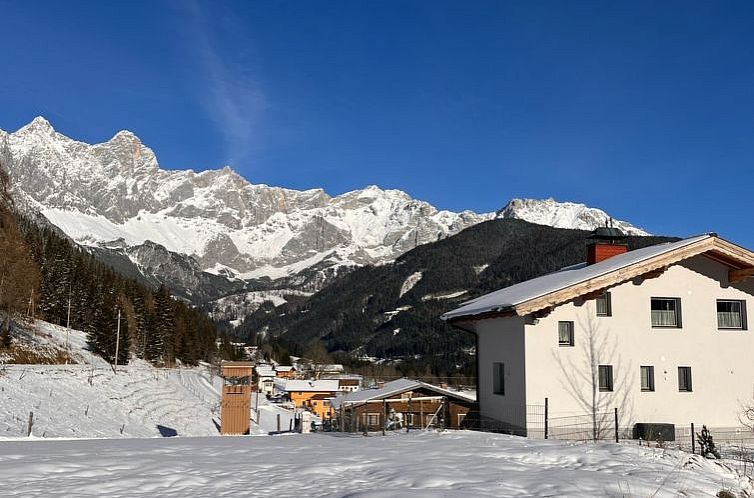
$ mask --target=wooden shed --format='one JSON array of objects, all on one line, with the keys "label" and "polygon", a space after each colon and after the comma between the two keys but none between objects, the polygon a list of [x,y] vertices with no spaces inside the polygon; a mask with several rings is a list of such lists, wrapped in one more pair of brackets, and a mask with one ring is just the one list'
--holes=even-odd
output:
[{"label": "wooden shed", "polygon": [[376,389],[363,390],[333,399],[332,404],[338,419],[335,429],[347,432],[377,431],[382,429],[421,428],[461,428],[464,418],[474,405],[474,399],[466,395],[419,381],[403,378],[385,384]]},{"label": "wooden shed", "polygon": [[252,384],[252,372],[253,366],[251,362],[223,362],[221,366],[222,370],[223,386],[221,404],[221,435],[241,435],[250,433],[250,419]]}]

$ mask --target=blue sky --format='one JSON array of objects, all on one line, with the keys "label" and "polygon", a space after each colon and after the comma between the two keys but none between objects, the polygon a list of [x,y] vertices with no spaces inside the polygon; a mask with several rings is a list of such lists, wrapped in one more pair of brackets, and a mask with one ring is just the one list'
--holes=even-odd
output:
[{"label": "blue sky", "polygon": [[130,129],[155,151],[163,168],[210,169],[227,164],[253,182],[296,188],[324,187],[331,195],[373,184],[406,191],[443,209],[493,211],[513,197],[551,197],[594,205],[656,233],[686,235],[712,230],[754,249],[754,29],[754,5],[744,2],[603,2],[328,1],[0,2],[4,70],[0,74],[0,129],[13,130],[42,114],[62,133],[87,142],[104,141],[121,129]]}]

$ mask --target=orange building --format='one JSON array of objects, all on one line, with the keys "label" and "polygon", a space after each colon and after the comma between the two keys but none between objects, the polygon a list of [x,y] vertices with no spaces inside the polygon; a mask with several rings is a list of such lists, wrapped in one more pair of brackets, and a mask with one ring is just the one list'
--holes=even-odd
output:
[{"label": "orange building", "polygon": [[296,368],[293,366],[279,366],[275,367],[275,376],[279,378],[290,379],[295,379],[297,372]]},{"label": "orange building", "polygon": [[307,409],[322,419],[331,419],[334,413],[330,403],[329,399],[335,396],[339,389],[339,384],[338,380],[320,380],[316,381],[302,380],[288,380],[285,384],[284,390],[297,408],[303,408]]}]

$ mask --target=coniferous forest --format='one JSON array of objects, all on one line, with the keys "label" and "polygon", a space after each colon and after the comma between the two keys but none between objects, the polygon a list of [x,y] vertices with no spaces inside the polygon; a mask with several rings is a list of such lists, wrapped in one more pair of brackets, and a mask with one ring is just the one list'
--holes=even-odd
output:
[{"label": "coniferous forest", "polygon": [[50,227],[45,227],[18,214],[9,193],[8,175],[0,167],[0,250],[4,256],[0,260],[0,323],[4,342],[10,342],[9,330],[19,318],[32,316],[52,323],[85,331],[91,351],[112,362],[115,358],[116,336],[120,313],[120,341],[118,351],[118,363],[124,364],[133,356],[161,365],[173,365],[178,361],[194,365],[198,360],[211,360],[216,351],[216,325],[202,312],[174,299],[164,285],[154,289],[120,275]]}]

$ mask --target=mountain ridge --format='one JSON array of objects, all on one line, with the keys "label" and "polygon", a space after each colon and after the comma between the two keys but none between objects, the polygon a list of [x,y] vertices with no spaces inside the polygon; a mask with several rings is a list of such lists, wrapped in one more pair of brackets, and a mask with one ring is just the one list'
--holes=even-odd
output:
[{"label": "mountain ridge", "polygon": [[[174,278],[171,287],[183,296],[191,293],[187,286],[198,281],[213,281],[200,272],[234,281],[258,282],[262,279],[308,283],[307,291],[316,291],[333,276],[362,265],[389,263],[412,248],[451,236],[471,226],[496,218],[517,218],[540,224],[574,224],[568,228],[590,229],[602,224],[610,217],[603,211],[573,203],[559,203],[553,200],[514,199],[496,213],[454,212],[439,209],[402,191],[371,186],[333,196],[321,189],[297,190],[251,183],[229,167],[202,171],[161,169],[154,152],[131,131],[121,129],[105,142],[91,145],[59,134],[45,118],[39,116],[13,134],[0,130],[0,157],[8,169],[21,204],[42,215],[77,243],[104,251],[121,251],[120,255],[109,255],[122,262],[125,255],[141,273],[159,267]],[[217,300],[221,286],[214,285],[202,295]],[[620,220],[618,225],[629,233],[647,234]],[[162,251],[151,250],[157,245],[178,256],[167,257]],[[166,260],[176,264],[167,270]]]}]

